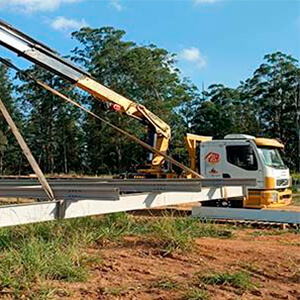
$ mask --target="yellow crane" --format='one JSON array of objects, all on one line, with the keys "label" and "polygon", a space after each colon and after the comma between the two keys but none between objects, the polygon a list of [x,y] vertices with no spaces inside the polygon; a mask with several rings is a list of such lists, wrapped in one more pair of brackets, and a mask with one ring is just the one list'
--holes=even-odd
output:
[{"label": "yellow crane", "polygon": [[[171,133],[170,126],[150,111],[143,105],[137,103],[119,94],[99,83],[89,74],[61,57],[53,50],[47,46],[37,41],[0,19],[0,44],[8,49],[13,51],[22,57],[62,77],[81,89],[88,92],[98,100],[110,103],[113,110],[123,113],[142,122],[147,125],[149,133],[152,138],[153,142],[152,146],[159,151],[166,154],[168,149]],[[149,169],[140,170],[140,172],[146,175],[150,175],[161,178],[164,174],[162,167],[165,161],[164,157],[158,153],[155,153]]]},{"label": "yellow crane", "polygon": [[[190,159],[191,165],[190,169],[166,155],[171,135],[171,130],[169,126],[145,107],[111,90],[98,82],[89,74],[61,57],[52,49],[0,20],[0,44],[8,49],[13,51],[22,57],[62,77],[81,89],[93,95],[96,99],[110,103],[114,110],[123,113],[140,121],[147,125],[150,136],[153,136],[153,144],[149,146],[136,138],[132,138],[155,153],[149,169],[138,170],[144,177],[168,177],[162,167],[166,159],[176,164],[186,171],[188,177],[200,177],[216,179],[233,178],[257,178],[256,187],[249,188],[246,199],[222,199],[221,203],[227,205],[234,202],[232,206],[255,207],[259,208],[280,205],[289,203],[291,199],[291,192],[289,188],[291,184],[289,169],[284,165],[278,150],[284,146],[273,139],[261,139],[246,135],[229,135],[221,140],[212,140],[212,137],[199,136],[194,134],[188,134],[185,138]],[[42,84],[39,84],[68,101],[67,97]],[[196,155],[199,143],[200,155]],[[219,205],[216,200],[210,205]],[[128,136],[122,129],[117,130]]]}]

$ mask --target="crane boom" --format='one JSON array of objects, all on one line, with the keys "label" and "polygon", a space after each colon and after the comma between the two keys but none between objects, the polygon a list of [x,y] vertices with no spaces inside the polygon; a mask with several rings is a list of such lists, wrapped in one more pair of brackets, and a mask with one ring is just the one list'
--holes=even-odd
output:
[{"label": "crane boom", "polygon": [[[157,135],[156,136],[154,147],[161,152],[166,153],[168,148],[171,132],[170,126],[150,111],[143,105],[134,102],[106,87],[95,80],[91,75],[62,57],[49,47],[18,30],[0,19],[0,45],[14,52],[20,56],[36,64],[65,79],[76,86],[92,95],[98,100],[108,102],[117,105],[118,110],[146,124],[151,132]],[[156,153],[152,161],[152,173],[159,172],[164,161],[164,157]]]}]

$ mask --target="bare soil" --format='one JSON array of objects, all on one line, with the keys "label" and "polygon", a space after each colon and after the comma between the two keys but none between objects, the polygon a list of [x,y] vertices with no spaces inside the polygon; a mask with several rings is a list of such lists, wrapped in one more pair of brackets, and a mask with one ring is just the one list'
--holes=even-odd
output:
[{"label": "bare soil", "polygon": [[[293,300],[300,299],[300,235],[291,232],[272,234],[267,230],[241,229],[234,229],[234,235],[231,239],[211,238],[203,238],[197,239],[194,250],[184,253],[178,253],[165,256],[159,250],[153,241],[146,237],[126,237],[121,243],[111,243],[95,246],[89,250],[94,257],[101,257],[101,261],[92,264],[92,273],[85,283],[67,283],[56,282],[56,294],[58,299],[129,299],[153,299],[157,300],[172,299],[214,299],[219,300],[234,299],[288,299]],[[221,273],[228,272],[233,273],[242,271],[250,275],[253,284],[251,288],[245,290],[225,284],[221,285],[205,284],[201,281],[201,276],[217,272]],[[189,292],[198,290],[205,290],[208,297],[200,298],[188,298]]]}]

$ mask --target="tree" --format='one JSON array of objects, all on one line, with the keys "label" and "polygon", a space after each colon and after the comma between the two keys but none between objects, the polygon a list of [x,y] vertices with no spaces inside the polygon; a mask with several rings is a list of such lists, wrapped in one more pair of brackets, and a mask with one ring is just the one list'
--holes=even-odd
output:
[{"label": "tree", "polygon": [[[175,62],[175,56],[164,49],[158,48],[154,45],[140,46],[133,42],[123,40],[125,31],[115,29],[111,27],[105,27],[98,29],[85,28],[71,34],[81,45],[73,50],[72,60],[80,64],[100,82],[113,90],[130,99],[145,106],[169,124],[176,123],[179,117],[176,113],[176,108],[193,99],[195,87],[191,84],[180,79],[179,72],[174,66]],[[87,139],[86,143],[89,166],[92,173],[100,173],[109,171],[116,172],[122,172],[131,168],[138,163],[145,161],[145,153],[138,145],[134,144],[105,126],[90,118],[86,118],[85,129]],[[87,97],[87,101],[93,112],[104,116],[117,126],[131,132],[140,138],[145,139],[146,134],[145,125],[141,125],[126,116],[104,111],[105,105]]]},{"label": "tree", "polygon": [[242,125],[238,118],[237,112],[241,109],[241,96],[238,90],[226,87],[221,84],[215,84],[210,86],[203,94],[204,99],[202,99],[197,103],[192,122],[192,129],[193,131],[203,135],[211,135],[217,138],[223,138],[226,134],[241,130]]},{"label": "tree", "polygon": [[[44,172],[53,174],[54,172],[58,173],[83,172],[82,135],[79,125],[81,116],[79,111],[56,96],[38,86],[32,81],[26,81],[18,88],[19,96],[19,102],[23,109],[24,116],[27,116],[26,121],[26,134],[29,146],[32,150],[35,157]],[[77,95],[72,87],[67,83],[52,74],[37,67],[33,67],[24,72],[51,86],[55,89],[72,97],[77,99]],[[26,76],[19,74],[21,79],[26,80]]]},{"label": "tree", "polygon": [[[0,175],[9,174],[18,174],[22,171],[23,161],[23,156],[20,147],[15,139],[6,122],[1,114],[0,125]],[[14,120],[17,124],[20,129],[22,129],[22,122],[21,115],[14,101],[13,93],[14,91],[14,87],[10,78],[10,75],[6,66],[0,63],[0,95],[1,99]]]},{"label": "tree", "polygon": [[299,165],[299,155],[298,140],[299,130],[297,133],[297,126],[299,129],[299,120],[297,116],[299,109],[298,91],[300,82],[300,70],[297,64],[297,60],[291,56],[278,52],[264,56],[265,63],[261,64],[259,68],[255,71],[253,77],[249,79],[246,83],[242,84],[242,88],[249,99],[251,98],[252,105],[256,108],[256,113],[258,117],[260,125],[260,134],[267,137],[277,138],[283,142],[286,146],[286,151],[285,160],[293,170]]},{"label": "tree", "polygon": [[251,77],[244,82],[242,82],[238,88],[234,89],[226,87],[220,84],[216,84],[209,87],[208,91],[204,92],[204,98],[198,101],[195,105],[195,111],[191,123],[191,129],[196,133],[222,138],[229,133],[245,133],[257,136],[261,136],[280,139],[286,146],[286,152],[284,156],[287,163],[293,170],[299,165],[300,143],[298,147],[299,135],[299,128],[300,102],[299,98],[300,74],[300,70],[297,64],[297,60],[290,56],[277,51],[276,53],[269,54],[264,57],[265,63],[261,64]]}]

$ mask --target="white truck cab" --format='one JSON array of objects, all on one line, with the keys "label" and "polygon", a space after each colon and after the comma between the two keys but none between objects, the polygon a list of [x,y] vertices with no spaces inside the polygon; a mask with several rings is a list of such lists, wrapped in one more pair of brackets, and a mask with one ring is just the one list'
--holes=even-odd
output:
[{"label": "white truck cab", "polygon": [[[275,139],[257,138],[253,136],[241,134],[229,134],[221,140],[207,140],[207,138],[200,143],[200,174],[206,178],[256,178],[257,182],[255,187],[248,188],[246,199],[233,199],[228,201],[229,205],[233,206],[255,208],[261,208],[273,206],[287,205],[291,200],[291,182],[290,173],[288,167],[284,164],[279,151],[285,146]],[[214,205],[215,203],[207,203],[207,205]]]}]

